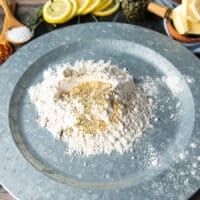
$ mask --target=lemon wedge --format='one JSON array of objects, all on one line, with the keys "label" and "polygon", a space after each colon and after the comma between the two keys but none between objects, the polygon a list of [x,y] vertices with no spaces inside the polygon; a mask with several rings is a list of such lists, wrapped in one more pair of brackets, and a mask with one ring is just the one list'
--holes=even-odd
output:
[{"label": "lemon wedge", "polygon": [[44,20],[49,23],[54,24],[59,24],[64,23],[68,20],[71,15],[72,9],[72,5],[70,1],[66,0],[49,0],[44,4],[42,12]]},{"label": "lemon wedge", "polygon": [[114,0],[102,0],[100,5],[94,10],[97,11],[101,11],[106,9],[112,5],[113,1]]},{"label": "lemon wedge", "polygon": [[90,2],[94,0],[77,0],[78,8],[77,13],[78,15],[82,15],[83,12],[86,8],[87,10],[87,7],[92,3]]},{"label": "lemon wedge", "polygon": [[193,13],[193,14],[198,21],[200,20],[200,0],[192,0],[190,6],[190,8]]},{"label": "lemon wedge", "polygon": [[95,11],[94,10],[93,15],[98,16],[108,16],[113,14],[118,10],[120,6],[120,2],[117,0],[115,0],[115,1],[114,5],[112,5],[106,9],[99,11]]},{"label": "lemon wedge", "polygon": [[93,11],[100,5],[102,0],[92,0],[88,6],[87,8],[82,11],[82,14],[85,15],[92,12]]}]

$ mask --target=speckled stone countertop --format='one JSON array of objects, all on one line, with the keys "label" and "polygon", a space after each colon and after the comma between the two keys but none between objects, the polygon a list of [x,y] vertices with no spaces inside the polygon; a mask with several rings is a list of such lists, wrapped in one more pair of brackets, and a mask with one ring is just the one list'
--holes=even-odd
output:
[{"label": "speckled stone countertop", "polygon": [[[27,16],[29,16],[29,14],[34,12],[41,4],[41,2],[44,2],[44,0],[34,0],[30,1],[26,0],[18,0],[18,6],[16,12],[16,16],[24,23],[26,23]],[[136,23],[132,23],[134,24],[148,28],[161,33],[164,34],[163,24],[162,19],[159,18],[150,14],[149,14],[145,21],[140,22]],[[41,24],[36,31],[35,36],[36,37],[53,30],[56,28],[54,27],[49,25],[43,24]],[[127,22],[122,13],[123,12],[120,12],[115,15],[111,17],[105,18],[101,18],[100,21],[112,21],[123,22]],[[15,199],[11,196],[0,186],[0,200],[12,200]],[[90,22],[94,20],[93,18],[88,16],[89,17],[81,17],[81,23]],[[2,24],[3,18],[2,9],[0,12],[0,24]],[[191,198],[191,200],[196,200],[200,199],[200,195],[196,194],[195,197]],[[73,19],[68,25],[77,23],[77,19]],[[16,47],[16,51],[19,48],[21,47]]]}]

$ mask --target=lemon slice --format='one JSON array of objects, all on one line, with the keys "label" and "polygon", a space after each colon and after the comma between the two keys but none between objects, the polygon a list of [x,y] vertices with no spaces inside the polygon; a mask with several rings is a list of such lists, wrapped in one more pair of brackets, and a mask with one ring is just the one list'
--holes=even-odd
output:
[{"label": "lemon slice", "polygon": [[93,11],[101,4],[101,0],[92,0],[86,9],[83,10],[82,14],[85,15],[92,12]]},{"label": "lemon slice", "polygon": [[103,5],[108,1],[106,0],[101,0],[99,5],[97,6],[95,10],[98,10],[101,6],[102,8],[102,4]]},{"label": "lemon slice", "polygon": [[84,10],[87,9],[87,8],[90,4],[92,0],[77,0],[78,8],[77,14],[80,15],[81,15]]},{"label": "lemon slice", "polygon": [[54,24],[58,24],[65,23],[68,19],[71,14],[72,6],[71,2],[70,1],[62,0],[49,0],[44,4],[42,12],[44,20],[49,23]]},{"label": "lemon slice", "polygon": [[68,18],[68,20],[72,19],[76,14],[78,9],[77,1],[75,0],[69,0],[67,1],[71,1],[72,7],[71,13]]},{"label": "lemon slice", "polygon": [[198,0],[192,0],[190,6],[190,8],[193,13],[193,14],[197,20],[200,20],[200,1]]},{"label": "lemon slice", "polygon": [[106,9],[112,5],[113,1],[114,0],[102,0],[100,5],[94,10],[97,11],[101,11]]},{"label": "lemon slice", "polygon": [[99,11],[97,11],[93,12],[93,15],[98,16],[108,16],[113,14],[118,10],[120,6],[120,2],[117,0],[115,0],[115,1],[114,5],[111,6],[106,9]]}]

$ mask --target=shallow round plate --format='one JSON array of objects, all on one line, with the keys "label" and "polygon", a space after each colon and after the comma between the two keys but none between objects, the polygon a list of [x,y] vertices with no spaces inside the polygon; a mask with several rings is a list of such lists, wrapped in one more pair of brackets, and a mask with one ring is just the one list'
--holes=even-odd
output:
[{"label": "shallow round plate", "polygon": [[[69,199],[95,200],[99,199],[103,200],[154,199],[186,199],[200,187],[200,151],[198,150],[199,140],[200,105],[199,101],[200,95],[199,89],[200,81],[200,64],[198,59],[187,50],[168,38],[149,30],[137,26],[114,23],[90,23],[88,24],[76,25],[49,33],[27,44],[13,55],[0,69],[0,89],[1,93],[0,100],[0,164],[0,181],[12,194],[22,200],[57,199],[62,200]],[[133,146],[133,152],[129,152],[123,155],[114,152],[110,155],[100,155],[88,157],[64,155],[66,145],[60,141],[55,141],[48,131],[40,127],[37,121],[37,112],[34,106],[30,102],[28,91],[31,86],[43,80],[42,74],[49,67],[54,67],[67,62],[73,63],[82,59],[103,60],[111,62],[121,67],[126,67],[134,76],[136,83],[150,91],[155,105],[151,125],[143,134]]]}]

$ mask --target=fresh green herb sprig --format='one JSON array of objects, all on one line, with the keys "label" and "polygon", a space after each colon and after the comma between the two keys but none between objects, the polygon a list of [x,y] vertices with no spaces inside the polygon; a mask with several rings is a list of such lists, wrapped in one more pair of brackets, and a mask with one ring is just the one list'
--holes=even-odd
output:
[{"label": "fresh green herb sprig", "polygon": [[30,29],[34,36],[34,33],[37,27],[43,22],[44,22],[42,15],[42,12],[43,6],[40,6],[40,7],[36,9],[36,11],[31,14],[26,20],[26,24]]}]

